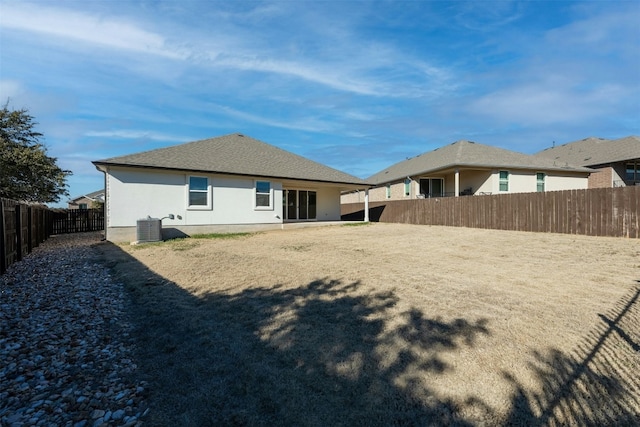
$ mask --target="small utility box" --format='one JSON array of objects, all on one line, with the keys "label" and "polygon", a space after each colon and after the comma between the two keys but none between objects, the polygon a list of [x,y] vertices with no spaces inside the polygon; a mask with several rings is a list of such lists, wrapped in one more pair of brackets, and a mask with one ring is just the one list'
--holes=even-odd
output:
[{"label": "small utility box", "polygon": [[149,217],[145,219],[141,219],[137,221],[137,242],[141,243],[146,242],[156,242],[162,240],[162,220],[158,218],[151,218]]}]

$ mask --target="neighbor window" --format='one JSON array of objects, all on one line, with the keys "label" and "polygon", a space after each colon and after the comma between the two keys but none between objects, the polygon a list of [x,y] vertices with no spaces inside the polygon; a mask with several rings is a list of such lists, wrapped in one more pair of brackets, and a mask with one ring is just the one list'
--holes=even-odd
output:
[{"label": "neighbor window", "polygon": [[188,204],[190,208],[208,208],[211,206],[209,186],[209,181],[207,177],[190,176],[188,180],[189,185],[188,192]]},{"label": "neighbor window", "polygon": [[499,191],[505,192],[509,191],[509,172],[507,171],[500,171],[499,174]]},{"label": "neighbor window", "polygon": [[420,178],[420,194],[424,195],[425,198],[438,197],[445,197],[444,186],[444,179],[440,178]]},{"label": "neighbor window", "polygon": [[272,207],[272,202],[271,183],[268,181],[255,181],[255,204],[256,208],[267,209]]},{"label": "neighbor window", "polygon": [[80,203],[79,205],[79,209],[85,210],[88,209],[88,204],[84,203]]},{"label": "neighbor window", "polygon": [[391,184],[387,184],[386,187],[386,198],[389,199],[391,198]]},{"label": "neighbor window", "polygon": [[640,180],[640,162],[629,162],[626,166],[626,180],[629,184],[633,185],[635,182],[639,182]]},{"label": "neighbor window", "polygon": [[536,176],[537,190],[535,191],[540,192],[544,192],[545,190],[545,174],[543,173],[537,173]]},{"label": "neighbor window", "polygon": [[411,185],[411,181],[408,177],[404,182],[404,192],[405,196],[410,196]]}]

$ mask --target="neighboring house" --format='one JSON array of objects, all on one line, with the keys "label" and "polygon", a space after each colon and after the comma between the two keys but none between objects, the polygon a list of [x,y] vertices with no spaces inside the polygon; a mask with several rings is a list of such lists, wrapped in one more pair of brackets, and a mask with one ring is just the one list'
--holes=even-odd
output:
[{"label": "neighboring house", "polygon": [[538,155],[547,157],[562,163],[568,163],[591,168],[595,171],[589,176],[589,188],[596,188],[617,187],[635,185],[640,185],[640,136],[630,136],[624,138],[613,140],[592,137],[546,149],[538,153]]},{"label": "neighboring house", "polygon": [[[591,170],[586,168],[567,165],[539,156],[529,155],[463,140],[414,157],[393,165],[370,177],[367,181],[374,186],[369,192],[369,201],[376,201],[455,196],[500,194],[587,188],[588,177]],[[365,191],[353,191],[342,194],[342,203],[352,203],[363,202],[365,198]]]},{"label": "neighboring house", "polygon": [[93,207],[97,204],[104,203],[105,199],[104,198],[105,190],[103,189],[77,197],[68,201],[68,209],[89,209]]},{"label": "neighboring house", "polygon": [[340,221],[340,195],[342,191],[370,187],[363,180],[241,134],[232,134],[224,136],[93,162],[97,169],[105,173],[106,203],[105,219],[106,239],[113,241],[135,241],[137,220],[150,217],[163,219],[163,233],[177,232],[191,234],[225,231],[247,231],[281,227],[284,222],[313,221]]}]

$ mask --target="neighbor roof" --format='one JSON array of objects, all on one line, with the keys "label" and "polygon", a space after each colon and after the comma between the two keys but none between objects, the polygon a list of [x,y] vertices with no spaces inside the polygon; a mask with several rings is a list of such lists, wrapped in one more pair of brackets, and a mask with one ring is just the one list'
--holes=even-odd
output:
[{"label": "neighbor roof", "polygon": [[400,162],[387,168],[368,178],[371,183],[377,185],[416,175],[422,175],[448,169],[454,167],[477,168],[506,168],[545,171],[593,172],[591,170],[581,167],[572,166],[544,157],[525,154],[490,146],[464,140],[460,140],[451,144]]},{"label": "neighbor roof", "polygon": [[290,179],[354,185],[368,185],[361,179],[260,141],[241,134],[231,134],[223,136],[178,145],[134,154],[94,161],[93,164],[97,166],[108,165],[167,169],[205,173],[220,173],[238,175]]},{"label": "neighbor roof", "polygon": [[70,200],[69,202],[72,202],[85,198],[92,200],[98,200],[103,201],[104,199],[104,189],[100,190],[98,190],[87,194],[76,197]]},{"label": "neighbor roof", "polygon": [[577,141],[546,149],[538,153],[538,155],[548,157],[561,162],[566,162],[581,166],[593,166],[622,161],[640,159],[640,138],[637,136],[628,136],[628,137],[612,140],[592,137]]}]

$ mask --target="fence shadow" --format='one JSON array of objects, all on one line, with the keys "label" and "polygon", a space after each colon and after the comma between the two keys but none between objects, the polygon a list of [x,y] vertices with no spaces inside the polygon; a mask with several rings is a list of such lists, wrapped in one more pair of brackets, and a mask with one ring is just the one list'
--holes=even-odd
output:
[{"label": "fence shadow", "polygon": [[460,415],[466,405],[476,405],[472,399],[466,402],[454,402],[436,395],[424,381],[425,375],[440,375],[453,369],[443,357],[446,353],[473,346],[477,336],[491,334],[485,319],[443,321],[414,308],[391,320],[390,310],[398,301],[393,292],[362,294],[360,282],[347,283],[333,278],[321,278],[293,289],[280,286],[257,286],[238,292],[216,292],[196,297],[164,278],[155,274],[115,245],[106,242],[98,245],[108,266],[126,285],[132,297],[131,313],[135,320],[139,345],[137,360],[144,379],[150,382],[150,425],[295,425],[325,426],[450,425],[469,426],[473,424]]},{"label": "fence shadow", "polygon": [[558,350],[534,353],[531,366],[543,389],[536,393],[528,390],[506,371],[503,376],[514,386],[515,391],[507,425],[520,425],[535,426],[558,425],[601,426],[607,425],[626,426],[640,426],[640,302],[640,286],[636,286],[625,295],[609,313],[598,315],[602,321],[582,342],[572,354],[566,354]]}]

